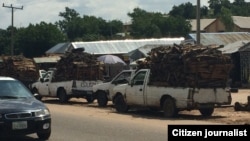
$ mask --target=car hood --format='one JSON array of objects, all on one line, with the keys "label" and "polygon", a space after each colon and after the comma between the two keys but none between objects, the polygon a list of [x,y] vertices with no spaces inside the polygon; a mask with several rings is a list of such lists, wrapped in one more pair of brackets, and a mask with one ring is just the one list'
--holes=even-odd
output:
[{"label": "car hood", "polygon": [[18,99],[0,99],[0,113],[17,112],[30,110],[34,110],[43,109],[47,107],[40,101],[34,98],[20,98]]}]

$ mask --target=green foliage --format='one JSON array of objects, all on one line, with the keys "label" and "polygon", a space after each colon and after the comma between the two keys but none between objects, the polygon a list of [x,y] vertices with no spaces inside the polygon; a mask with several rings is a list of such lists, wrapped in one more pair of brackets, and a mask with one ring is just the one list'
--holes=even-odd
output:
[{"label": "green foliage", "polygon": [[220,15],[220,18],[224,25],[225,25],[226,31],[231,32],[229,31],[233,31],[234,25],[233,18],[232,20],[232,15],[230,10],[224,7],[222,7],[222,10],[220,11],[222,11]]},{"label": "green foliage", "polygon": [[190,32],[191,29],[189,24],[186,20],[186,19],[180,16],[167,16],[160,13],[153,13],[147,12],[144,10],[137,8],[135,8],[133,13],[129,13],[128,15],[132,18],[132,22],[133,21],[131,26],[132,30],[131,31],[131,35],[135,38],[151,38],[170,37],[182,37],[186,35]]},{"label": "green foliage", "polygon": [[10,53],[11,44],[10,46],[11,40],[10,36],[11,38],[11,36],[9,32],[7,31],[9,30],[4,30],[0,29],[0,55],[10,55],[11,51]]},{"label": "green foliage", "polygon": [[186,19],[195,19],[196,17],[196,6],[193,6],[192,3],[188,2],[183,4],[182,4],[178,6],[173,6],[172,10],[169,13],[169,15],[174,16],[181,16],[185,18]]},{"label": "green foliage", "polygon": [[80,17],[78,13],[74,10],[67,7],[66,6],[65,11],[66,12],[62,12],[58,15],[64,18],[63,20],[56,22],[56,23],[60,28],[67,36],[70,42],[71,41],[81,40],[88,41],[93,41],[101,39],[112,39],[113,35],[115,35],[123,30],[123,24],[121,21],[115,20],[108,22],[101,18],[95,17],[96,16],[91,16],[83,15],[83,17]]},{"label": "green foliage", "polygon": [[[59,16],[63,18],[54,24],[42,22],[35,25],[31,24],[25,28],[14,29],[14,55],[23,54],[28,57],[42,56],[49,49],[53,46],[61,42],[76,41],[94,41],[101,40],[126,39],[150,38],[173,37],[184,37],[191,31],[191,26],[187,19],[195,19],[197,7],[188,2],[178,5],[180,6],[173,6],[172,10],[167,14],[148,12],[139,8],[134,8],[132,12],[127,14],[131,18],[132,24],[125,37],[120,36],[124,34],[123,23],[118,20],[107,21],[101,18],[93,16],[81,15],[76,11],[65,6],[65,11],[59,13]],[[245,0],[235,0],[231,4],[229,0],[208,0],[209,5],[208,7],[204,6],[200,8],[200,18],[215,18],[219,17],[226,27],[226,31],[233,31],[233,24],[232,15],[243,16],[250,16],[249,2],[245,2]],[[10,55],[11,51],[11,27],[9,27],[5,30],[0,30],[0,54]]]},{"label": "green foliage", "polygon": [[36,56],[40,56],[44,55],[46,51],[56,44],[61,42],[65,42],[65,37],[62,33],[57,27],[57,26],[50,23],[48,24],[44,22],[40,22],[42,23],[34,25],[30,24],[27,28],[19,28],[16,37],[16,44],[15,44],[18,48],[15,53],[16,54],[21,54],[21,53],[26,57],[31,58]]}]

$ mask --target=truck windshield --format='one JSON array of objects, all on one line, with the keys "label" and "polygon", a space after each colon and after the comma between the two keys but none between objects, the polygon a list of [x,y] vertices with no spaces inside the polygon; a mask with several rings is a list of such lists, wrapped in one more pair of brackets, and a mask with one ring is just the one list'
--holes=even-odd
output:
[{"label": "truck windshield", "polygon": [[130,80],[131,72],[124,72],[122,73],[117,77],[115,79],[113,82],[113,83],[120,84],[124,84],[129,82]]}]

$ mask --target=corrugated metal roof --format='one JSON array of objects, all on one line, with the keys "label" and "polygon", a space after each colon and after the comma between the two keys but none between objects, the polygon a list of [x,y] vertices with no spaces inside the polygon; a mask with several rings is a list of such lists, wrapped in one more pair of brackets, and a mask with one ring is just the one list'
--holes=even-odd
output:
[{"label": "corrugated metal roof", "polygon": [[[216,20],[217,19],[200,19],[200,30],[202,30],[202,31],[210,24]],[[191,19],[190,21],[189,19],[191,26],[191,31],[196,31],[197,29],[196,30],[197,26],[197,20],[195,19]]]},{"label": "corrugated metal roof", "polygon": [[61,57],[59,56],[49,56],[47,57],[34,57],[33,59],[35,63],[57,63],[59,59],[60,61]]},{"label": "corrugated metal roof", "polygon": [[233,20],[235,25],[239,26],[241,28],[250,28],[250,17],[235,16],[232,16]]},{"label": "corrugated metal roof", "polygon": [[[168,44],[160,45],[162,44],[157,45],[153,44],[155,45],[145,45],[137,49],[146,56],[148,56],[148,54],[152,49],[160,46],[164,46],[168,45]],[[173,45],[172,43],[171,45]],[[171,44],[169,44],[169,45],[170,45]]]},{"label": "corrugated metal roof", "polygon": [[247,44],[250,43],[250,40],[245,40],[241,41],[237,41],[233,43],[227,45],[220,49],[218,50],[221,50],[223,54],[229,54],[237,52],[243,47]]},{"label": "corrugated metal roof", "polygon": [[64,54],[67,49],[71,44],[70,42],[68,43],[59,43],[48,50],[47,49],[46,54],[54,54],[52,53]]},{"label": "corrugated metal roof", "polygon": [[[250,40],[250,33],[248,32],[225,32],[221,33],[201,33],[200,36],[200,42],[201,44],[206,46],[207,45],[224,45],[224,46],[235,42],[237,41]],[[189,37],[196,41],[196,34],[194,33],[190,34],[189,33]]]},{"label": "corrugated metal roof", "polygon": [[169,38],[153,39],[149,39],[131,40],[119,40],[105,41],[87,42],[72,42],[72,47],[76,49],[77,48],[84,48],[85,50],[85,52],[93,54],[125,54],[131,51],[148,44],[171,44],[175,44],[173,43],[180,44],[182,40],[183,42],[185,38],[181,37],[179,38]]}]

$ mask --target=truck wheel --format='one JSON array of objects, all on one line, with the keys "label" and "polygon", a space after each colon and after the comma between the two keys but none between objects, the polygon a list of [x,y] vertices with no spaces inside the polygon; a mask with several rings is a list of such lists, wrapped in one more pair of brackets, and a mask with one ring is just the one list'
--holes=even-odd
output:
[{"label": "truck wheel", "polygon": [[37,89],[35,88],[34,87],[31,91],[32,93],[35,97],[37,99],[41,101],[42,100],[42,96],[40,95],[39,94]]},{"label": "truck wheel", "polygon": [[58,94],[59,100],[61,103],[64,103],[68,101],[68,98],[65,90],[64,89],[60,89],[59,92],[59,96]]},{"label": "truck wheel", "polygon": [[171,117],[175,117],[176,116],[178,112],[176,107],[174,99],[170,98],[169,98],[165,99],[165,100],[163,104],[163,107],[162,108],[164,113],[164,117],[171,118]]},{"label": "truck wheel", "polygon": [[214,111],[214,107],[209,107],[211,108],[200,108],[199,110],[202,116],[207,117],[211,116],[212,115]]},{"label": "truck wheel", "polygon": [[108,100],[106,95],[107,94],[103,92],[99,92],[97,96],[97,101],[99,106],[101,107],[105,107],[107,104]]},{"label": "truck wheel", "polygon": [[89,103],[93,103],[94,99],[91,97],[86,97],[87,102]]},{"label": "truck wheel", "polygon": [[128,107],[128,106],[125,101],[122,95],[118,95],[114,100],[114,105],[115,103],[114,107],[115,106],[117,112],[122,113],[123,113],[127,112],[129,108]]}]

